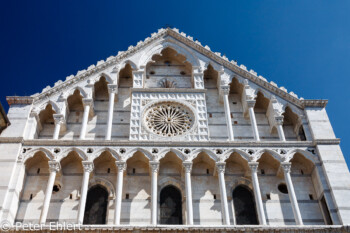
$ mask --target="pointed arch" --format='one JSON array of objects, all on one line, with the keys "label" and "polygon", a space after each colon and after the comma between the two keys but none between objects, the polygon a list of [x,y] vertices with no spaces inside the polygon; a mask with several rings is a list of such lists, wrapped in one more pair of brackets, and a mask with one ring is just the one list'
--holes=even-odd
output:
[{"label": "pointed arch", "polygon": [[64,96],[66,96],[66,98],[67,98],[72,95],[73,95],[76,90],[78,90],[79,91],[81,96],[83,97],[81,98],[88,98],[88,94],[86,92],[82,87],[78,86],[77,86],[73,88],[72,88],[69,90],[65,92]]},{"label": "pointed arch", "polygon": [[108,83],[109,84],[113,84],[114,82],[114,81],[111,77],[111,76],[104,72],[102,72],[98,77],[96,81],[100,80],[101,77],[104,77]]},{"label": "pointed arch", "polygon": [[132,61],[128,59],[128,60],[123,61],[120,65],[119,68],[119,70],[124,69],[127,64],[129,64],[133,71],[134,70],[138,70],[138,68],[136,64]]},{"label": "pointed arch", "polygon": [[279,162],[283,162],[284,160],[284,159],[280,154],[273,150],[269,149],[262,149],[258,151],[255,154],[255,158],[253,159],[258,160],[259,160],[264,153],[268,153],[269,154]]},{"label": "pointed arch", "polygon": [[146,52],[146,53],[142,55],[139,61],[139,67],[146,67],[147,63],[151,61],[153,56],[157,54],[161,54],[161,51],[167,48],[170,48],[176,51],[176,52],[185,56],[187,61],[193,66],[195,66],[199,67],[200,65],[199,60],[193,53],[190,49],[184,47],[179,44],[176,44],[172,42],[168,41],[166,42],[160,42],[159,44],[153,45],[155,46]]},{"label": "pointed arch", "polygon": [[248,162],[252,161],[251,160],[251,155],[239,149],[230,149],[226,151],[224,155],[224,159],[225,158],[224,160],[226,160],[229,158],[232,153],[236,152],[238,154],[244,159]]},{"label": "pointed arch", "polygon": [[94,160],[98,158],[103,152],[109,152],[117,161],[121,161],[122,159],[121,155],[115,150],[111,148],[107,147],[104,147],[99,149],[95,151],[94,151],[92,160]]},{"label": "pointed arch", "polygon": [[46,109],[44,108],[48,107],[46,106],[50,104],[51,105],[53,110],[54,110],[56,114],[60,114],[61,112],[59,107],[56,102],[52,101],[53,100],[49,100],[40,105],[39,109],[38,107],[38,112],[37,112],[38,114],[42,111]]},{"label": "pointed arch", "polygon": [[181,160],[184,161],[186,160],[186,158],[183,153],[179,150],[174,148],[167,148],[157,153],[160,155],[159,158],[159,159],[164,158],[167,153],[172,152]]},{"label": "pointed arch", "polygon": [[51,151],[45,148],[41,147],[40,148],[36,148],[31,150],[24,156],[23,163],[26,163],[27,160],[34,157],[36,153],[42,152],[50,161],[53,161],[54,160],[54,156]]},{"label": "pointed arch", "polygon": [[192,152],[192,160],[193,160],[202,152],[206,153],[214,162],[217,162],[219,159],[217,155],[212,151],[204,148],[200,148],[202,149],[198,149]]},{"label": "pointed arch", "polygon": [[294,149],[290,151],[289,152],[287,156],[287,161],[291,161],[294,157],[295,155],[299,153],[299,154],[303,155],[306,159],[313,163],[314,165],[319,162],[319,160],[317,156],[317,155],[312,154],[311,152],[300,149]]},{"label": "pointed arch", "polygon": [[131,150],[127,152],[126,160],[132,157],[133,157],[133,156],[136,152],[140,152],[144,154],[147,159],[151,161],[152,159],[153,161],[153,157],[152,154],[148,151],[142,148],[135,148],[131,149]]},{"label": "pointed arch", "polygon": [[70,152],[76,152],[80,158],[84,161],[87,161],[88,159],[88,157],[84,151],[78,148],[74,147],[70,148],[69,148],[63,151],[62,151],[61,155],[63,156],[60,156],[59,161],[62,161],[64,158],[68,156]]}]

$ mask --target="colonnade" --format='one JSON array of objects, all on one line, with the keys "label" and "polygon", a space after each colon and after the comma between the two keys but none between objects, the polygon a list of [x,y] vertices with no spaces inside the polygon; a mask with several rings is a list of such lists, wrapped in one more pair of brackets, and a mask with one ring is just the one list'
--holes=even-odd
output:
[{"label": "colonnade", "polygon": [[[150,224],[154,225],[158,225],[158,183],[159,161],[151,161],[149,162],[151,177],[151,219]],[[257,172],[259,163],[257,162],[248,162],[249,167],[251,172],[251,176],[257,211],[260,225],[267,225],[266,220]],[[225,178],[225,162],[216,162],[216,168],[218,177],[221,200],[223,225],[230,225],[230,220]],[[94,168],[93,162],[89,161],[82,161],[84,170],[81,188],[80,204],[79,204],[77,220],[78,224],[83,224],[84,215],[87,196],[89,183],[89,177]],[[40,223],[45,224],[46,220],[56,175],[60,171],[61,167],[59,161],[49,161],[50,175],[48,181],[40,219]],[[281,168],[283,169],[285,181],[287,185],[289,196],[293,211],[295,221],[297,225],[303,225],[303,223],[290,174],[291,164],[290,162],[281,162]],[[114,225],[120,225],[122,200],[123,180],[123,175],[126,168],[126,161],[116,161],[116,165],[118,169],[115,187],[116,187],[115,208]],[[193,212],[191,180],[192,161],[184,161],[183,166],[185,178],[185,185],[187,217],[187,225],[193,225]]]}]

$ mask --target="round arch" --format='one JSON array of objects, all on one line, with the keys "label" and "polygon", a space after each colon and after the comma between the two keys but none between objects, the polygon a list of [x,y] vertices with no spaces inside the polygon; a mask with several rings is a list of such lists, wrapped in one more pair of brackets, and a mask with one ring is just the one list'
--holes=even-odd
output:
[{"label": "round arch", "polygon": [[108,193],[109,198],[110,200],[114,198],[115,196],[115,191],[114,187],[112,183],[106,179],[98,177],[93,177],[89,182],[88,189],[89,189],[94,186],[99,185],[106,189]]}]

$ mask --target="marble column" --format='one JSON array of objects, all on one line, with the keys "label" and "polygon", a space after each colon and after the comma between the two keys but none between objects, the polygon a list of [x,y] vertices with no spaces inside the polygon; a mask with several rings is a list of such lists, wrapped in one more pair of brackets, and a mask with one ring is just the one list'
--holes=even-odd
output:
[{"label": "marble column", "polygon": [[87,127],[88,120],[89,118],[90,110],[93,100],[91,99],[83,99],[84,111],[82,122],[82,125],[80,135],[80,139],[85,139]]},{"label": "marble column", "polygon": [[118,86],[115,84],[108,84],[109,97],[109,101],[108,116],[107,129],[106,133],[105,140],[111,140],[112,127],[113,123],[114,105],[115,99],[115,95],[116,95],[118,90]]},{"label": "marble column", "polygon": [[302,217],[301,216],[300,211],[295,193],[294,187],[292,181],[290,173],[291,169],[291,163],[289,162],[282,162],[281,165],[282,168],[284,173],[285,180],[287,185],[288,191],[289,196],[292,207],[295,220],[297,225],[303,225]]},{"label": "marble column", "polygon": [[116,187],[117,187],[116,194],[115,207],[115,211],[114,224],[116,225],[120,225],[121,213],[122,198],[123,186],[123,178],[124,172],[126,169],[126,162],[122,161],[118,161],[117,160],[116,165],[118,169],[118,173]]},{"label": "marble column", "polygon": [[227,196],[226,189],[226,185],[224,176],[225,168],[225,162],[216,162],[216,166],[218,174],[219,180],[220,191],[221,201],[221,205],[223,208],[222,212],[224,225],[230,225],[230,221],[228,207]]},{"label": "marble column", "polygon": [[94,168],[94,166],[93,162],[87,161],[83,161],[82,163],[84,171],[81,189],[80,201],[79,205],[78,214],[78,224],[83,224],[85,209],[89,182],[90,174],[93,170]]},{"label": "marble column", "polygon": [[41,212],[40,220],[40,224],[45,224],[51,199],[53,188],[57,172],[59,172],[60,168],[60,163],[57,161],[49,161],[49,168],[50,174],[47,185],[45,193],[45,196],[42,209]]},{"label": "marble column", "polygon": [[157,217],[158,202],[157,198],[158,192],[157,190],[158,184],[157,180],[158,176],[159,166],[159,162],[157,161],[151,161],[150,164],[151,172],[151,176],[152,180],[151,181],[152,185],[151,192],[151,224],[153,225],[157,225]]},{"label": "marble column", "polygon": [[223,95],[224,104],[225,114],[227,128],[229,140],[232,141],[234,141],[234,136],[232,123],[231,118],[231,113],[229,103],[229,98],[230,86],[221,86],[221,90]]},{"label": "marble column", "polygon": [[258,178],[257,171],[259,162],[249,162],[248,164],[251,170],[252,180],[254,192],[255,200],[257,208],[258,213],[259,223],[262,225],[266,225],[266,219],[264,210],[263,205],[260,188]]},{"label": "marble column", "polygon": [[185,177],[186,195],[186,200],[187,218],[187,225],[193,225],[193,212],[192,195],[191,178],[192,162],[183,162],[183,164],[185,172]]},{"label": "marble column", "polygon": [[283,127],[283,116],[276,116],[275,119],[277,131],[280,139],[280,141],[286,141],[284,132]]},{"label": "marble column", "polygon": [[249,115],[253,132],[254,138],[256,141],[260,141],[260,139],[257,124],[254,110],[255,102],[257,101],[253,100],[246,100],[249,112]]},{"label": "marble column", "polygon": [[63,114],[53,114],[53,115],[55,126],[53,137],[53,139],[59,139],[59,135],[62,123],[63,125],[64,123],[64,118]]}]

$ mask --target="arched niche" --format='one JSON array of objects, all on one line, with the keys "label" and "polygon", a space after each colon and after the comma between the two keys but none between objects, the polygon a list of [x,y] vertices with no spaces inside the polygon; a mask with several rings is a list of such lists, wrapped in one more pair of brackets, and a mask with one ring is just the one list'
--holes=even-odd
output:
[{"label": "arched niche", "polygon": [[64,136],[62,137],[65,139],[71,139],[79,137],[84,110],[84,108],[82,100],[83,96],[77,88],[67,99],[68,107],[68,111],[69,113],[67,117],[67,129]]},{"label": "arched niche", "polygon": [[117,172],[116,161],[116,160],[109,151],[103,151],[98,157],[94,159],[93,164],[94,162],[94,169],[95,175],[100,176],[104,176],[109,177],[113,174],[114,177]]},{"label": "arched niche", "polygon": [[121,88],[129,88],[133,86],[133,76],[132,72],[133,70],[130,64],[128,63],[126,63],[124,67],[120,70],[119,74],[118,83],[118,89]]},{"label": "arched niche", "polygon": [[86,203],[83,224],[88,225],[102,225],[107,223],[108,198],[108,191],[103,186],[99,185],[95,185],[88,190]]},{"label": "arched niche", "polygon": [[94,88],[94,97],[95,103],[101,101],[101,102],[108,101],[109,97],[108,90],[108,86],[107,88],[108,83],[105,77],[103,75],[96,83],[95,81]]},{"label": "arched niche", "polygon": [[211,64],[209,64],[204,72],[204,85],[205,89],[218,89],[220,83],[218,83],[219,78],[219,74],[218,71],[215,70]]},{"label": "arched niche", "polygon": [[174,177],[181,178],[182,168],[182,161],[176,154],[172,152],[169,152],[161,159],[160,160],[159,175],[162,176],[170,176]]},{"label": "arched niche", "polygon": [[233,190],[232,195],[233,202],[234,206],[236,223],[238,225],[256,225],[258,224],[258,220],[255,201],[254,200],[254,195],[252,191],[245,186],[243,185],[239,185]]},{"label": "arched niche", "polygon": [[225,175],[239,175],[244,176],[250,171],[248,165],[248,161],[243,158],[242,157],[241,155],[236,152],[235,152],[231,154],[225,162],[226,162],[225,171]]},{"label": "arched niche", "polygon": [[179,225],[183,224],[183,213],[182,197],[181,193],[179,189],[172,185],[168,185],[160,190],[160,224],[173,225]]},{"label": "arched niche", "polygon": [[167,47],[158,54],[152,55],[152,60],[147,63],[146,67],[146,71],[145,87],[148,88],[192,88],[192,65],[186,61],[186,57],[170,47]]},{"label": "arched niche", "polygon": [[42,110],[39,114],[39,121],[40,121],[38,125],[38,137],[39,139],[43,139],[52,138],[55,126],[53,115],[57,113],[54,109],[52,105],[50,103],[46,105],[45,109]]},{"label": "arched niche", "polygon": [[302,121],[298,115],[292,111],[292,109],[288,106],[287,106],[284,113],[283,114],[284,118],[283,119],[283,128],[285,136],[287,140],[291,140],[306,141],[306,137],[303,126],[301,123]]}]

